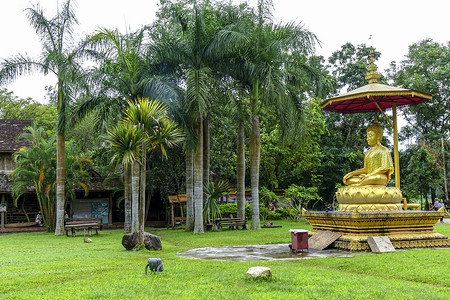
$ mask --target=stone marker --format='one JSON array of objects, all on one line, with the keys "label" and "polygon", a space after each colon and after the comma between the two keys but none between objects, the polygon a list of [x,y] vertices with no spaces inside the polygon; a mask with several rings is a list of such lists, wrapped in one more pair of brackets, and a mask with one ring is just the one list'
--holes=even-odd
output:
[{"label": "stone marker", "polygon": [[248,277],[254,278],[267,277],[271,277],[272,275],[271,269],[266,267],[262,267],[258,266],[259,267],[251,267],[246,273]]},{"label": "stone marker", "polygon": [[308,240],[309,248],[315,250],[323,250],[330,245],[340,237],[342,235],[334,232],[319,230]]},{"label": "stone marker", "polygon": [[379,236],[371,237],[370,235],[367,239],[367,241],[372,252],[377,253],[391,252],[395,252],[395,249],[392,244],[388,236]]}]

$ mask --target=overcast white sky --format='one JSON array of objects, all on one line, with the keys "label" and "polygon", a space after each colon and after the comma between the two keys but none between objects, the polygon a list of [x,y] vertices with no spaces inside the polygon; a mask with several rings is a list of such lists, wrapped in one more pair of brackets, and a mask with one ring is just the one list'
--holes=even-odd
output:
[{"label": "overcast white sky", "polygon": [[[355,45],[363,43],[376,47],[383,54],[378,62],[379,70],[385,70],[391,61],[401,61],[408,52],[408,46],[429,37],[440,43],[447,43],[450,39],[449,35],[450,19],[448,15],[450,4],[449,0],[431,0],[427,1],[409,0],[384,0],[372,1],[350,0],[316,0],[312,1],[290,0],[273,0],[275,9],[274,16],[278,22],[298,21],[304,24],[305,28],[315,33],[322,43],[322,47],[317,47],[317,53],[327,58],[333,51],[337,50],[348,41]],[[79,30],[80,36],[94,32],[98,27],[117,28],[123,32],[140,28],[144,24],[149,24],[154,20],[159,0],[76,0],[76,12],[80,23]],[[30,25],[23,10],[39,1],[49,18],[56,13],[57,3],[61,4],[64,0],[42,0],[38,1],[20,0],[0,0],[0,60],[18,53],[26,53],[32,57],[38,57],[41,48],[33,29]],[[53,77],[36,74],[35,75],[23,77],[8,85],[0,88],[7,88],[20,98],[30,97],[44,103],[45,85],[56,85]],[[253,0],[249,3],[257,2]]]}]

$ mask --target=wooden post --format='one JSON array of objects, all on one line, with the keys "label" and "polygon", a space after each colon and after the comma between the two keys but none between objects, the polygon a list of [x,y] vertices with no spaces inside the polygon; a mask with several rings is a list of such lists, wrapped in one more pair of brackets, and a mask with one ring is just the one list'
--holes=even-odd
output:
[{"label": "wooden post", "polygon": [[172,228],[173,230],[175,225],[174,216],[174,203],[172,202],[170,203],[171,207],[171,216],[172,224]]},{"label": "wooden post", "polygon": [[108,201],[108,224],[112,224],[112,211],[113,203],[112,194],[113,193],[109,192]]},{"label": "wooden post", "polygon": [[395,187],[396,187],[400,189],[400,174],[399,159],[398,142],[397,121],[397,107],[396,103],[392,103],[393,117],[393,129],[394,149],[394,165],[395,183]]}]

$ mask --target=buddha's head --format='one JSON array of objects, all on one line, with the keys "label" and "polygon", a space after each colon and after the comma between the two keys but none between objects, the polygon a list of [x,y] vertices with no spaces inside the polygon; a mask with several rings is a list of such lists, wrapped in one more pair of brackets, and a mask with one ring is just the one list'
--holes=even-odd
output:
[{"label": "buddha's head", "polygon": [[383,130],[379,125],[376,117],[375,116],[374,122],[367,130],[367,141],[370,146],[373,146],[381,144],[381,142],[383,135]]}]

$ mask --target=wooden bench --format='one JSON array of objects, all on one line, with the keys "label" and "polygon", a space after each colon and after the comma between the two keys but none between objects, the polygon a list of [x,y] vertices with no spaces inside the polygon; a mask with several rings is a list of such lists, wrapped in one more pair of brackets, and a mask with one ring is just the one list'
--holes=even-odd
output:
[{"label": "wooden bench", "polygon": [[233,218],[218,218],[214,220],[214,226],[216,229],[220,231],[221,230],[223,226],[229,226],[230,229],[239,229],[239,227],[242,227],[242,229],[248,229],[247,224],[247,219]]},{"label": "wooden bench", "polygon": [[99,229],[102,230],[103,228],[103,219],[101,218],[78,218],[75,220],[72,221],[79,221],[90,222],[88,223],[93,222],[97,222],[99,225]]},{"label": "wooden bench", "polygon": [[[96,232],[96,235],[98,235],[98,229],[102,229],[102,224],[98,222],[100,221],[91,220],[93,221],[85,220],[80,220],[76,221],[66,222],[65,228],[66,234],[67,237],[70,230],[72,234],[72,237],[75,237],[75,234],[76,230],[88,230],[88,235],[91,236],[91,233],[94,228]],[[87,219],[91,219],[91,218],[84,218]],[[97,218],[93,218],[92,219],[96,219]]]}]

